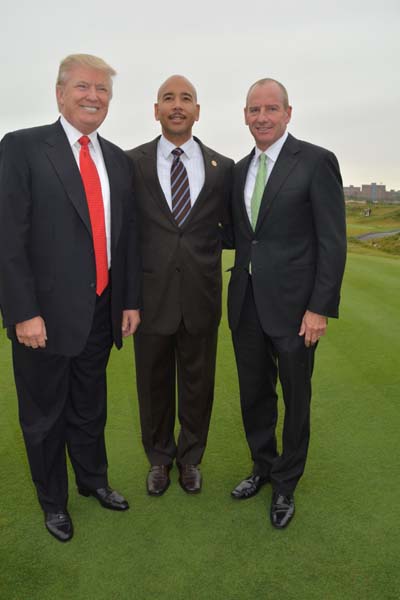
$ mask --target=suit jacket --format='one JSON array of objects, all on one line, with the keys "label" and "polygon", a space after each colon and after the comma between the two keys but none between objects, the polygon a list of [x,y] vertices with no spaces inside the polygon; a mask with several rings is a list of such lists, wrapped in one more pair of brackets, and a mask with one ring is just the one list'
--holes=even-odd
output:
[{"label": "suit jacket", "polygon": [[337,317],[346,252],[345,210],[341,176],[336,158],[330,151],[296,139],[289,134],[267,183],[261,204],[255,232],[249,222],[244,201],[244,191],[247,173],[254,151],[235,166],[232,206],[232,215],[236,253],[229,286],[228,299],[228,315],[230,327],[233,331],[238,325],[248,280],[248,273],[250,260],[255,301],[263,329],[266,333],[276,336],[289,335],[298,331],[305,311],[309,310],[329,317]]},{"label": "suit jacket", "polygon": [[204,185],[184,224],[180,228],[175,222],[160,185],[157,173],[157,152],[158,138],[127,152],[134,164],[134,183],[139,217],[140,239],[143,267],[143,306],[141,317],[140,333],[167,335],[176,332],[182,319],[189,333],[198,334],[218,326],[221,315],[221,256],[223,231],[228,219],[229,192],[233,161],[206,147],[198,140],[204,157],[205,175]]},{"label": "suit jacket", "polygon": [[[91,327],[96,301],[96,272],[89,213],[80,172],[61,123],[57,120],[54,124],[8,133],[0,144],[0,302],[4,323],[12,336],[15,324],[39,315],[44,318],[48,336],[47,351],[68,356],[79,354],[84,347]],[[138,260],[136,226],[132,189],[132,168],[123,151],[106,140],[99,138],[110,183],[111,223],[111,297],[113,333],[115,344],[121,346],[121,325],[122,309],[139,308],[140,264]]]}]

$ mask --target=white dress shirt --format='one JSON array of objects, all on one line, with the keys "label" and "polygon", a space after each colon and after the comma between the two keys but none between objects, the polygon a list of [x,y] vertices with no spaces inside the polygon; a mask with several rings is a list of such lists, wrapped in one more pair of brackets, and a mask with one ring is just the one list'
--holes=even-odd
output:
[{"label": "white dress shirt", "polygon": [[[251,200],[254,189],[257,174],[259,165],[259,158],[263,151],[256,147],[254,156],[250,164],[247,175],[244,192],[245,204],[246,210],[251,223]],[[286,130],[282,137],[275,141],[270,147],[265,150],[267,170],[266,184],[288,135]]]},{"label": "white dress shirt", "polygon": [[[184,151],[180,158],[187,171],[189,183],[190,191],[191,206],[193,206],[204,184],[205,178],[204,159],[199,144],[192,138],[179,147]],[[160,184],[163,191],[169,207],[172,211],[171,188],[171,168],[174,156],[170,153],[177,147],[162,135],[159,140],[157,150],[157,172]]]},{"label": "white dress shirt", "polygon": [[[104,210],[107,248],[108,268],[111,266],[111,223],[110,200],[110,193],[109,180],[102,153],[100,144],[98,139],[97,130],[88,135],[90,142],[88,146],[91,157],[95,164],[99,175],[101,186]],[[79,169],[79,155],[81,146],[78,140],[84,135],[79,131],[61,115],[60,120],[62,126],[66,134]]]}]

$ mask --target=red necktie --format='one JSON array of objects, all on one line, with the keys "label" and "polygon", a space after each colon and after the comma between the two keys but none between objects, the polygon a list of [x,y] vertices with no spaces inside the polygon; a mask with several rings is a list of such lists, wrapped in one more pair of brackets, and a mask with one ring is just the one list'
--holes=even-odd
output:
[{"label": "red necktie", "polygon": [[83,136],[78,140],[81,145],[79,160],[80,170],[86,195],[91,225],[96,265],[96,294],[100,296],[108,284],[108,270],[107,251],[104,209],[101,189],[101,185],[97,169],[91,157],[88,145],[90,141],[89,136]]}]

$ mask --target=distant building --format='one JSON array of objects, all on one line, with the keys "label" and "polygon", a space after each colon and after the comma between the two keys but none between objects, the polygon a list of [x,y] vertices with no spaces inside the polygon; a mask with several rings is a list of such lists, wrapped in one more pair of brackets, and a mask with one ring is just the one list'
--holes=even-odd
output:
[{"label": "distant building", "polygon": [[343,188],[345,197],[360,198],[361,196],[361,189],[362,188],[351,185],[349,186],[344,186]]},{"label": "distant building", "polygon": [[385,199],[386,191],[386,186],[382,184],[370,183],[372,184],[363,184],[361,187],[361,197],[365,198],[372,201],[376,201]]},{"label": "distant building", "polygon": [[359,187],[351,185],[343,187],[344,193],[346,199],[353,199],[367,201],[375,203],[378,202],[393,202],[395,203],[400,202],[400,190],[386,190],[386,186],[382,184],[373,183],[367,184],[363,184]]}]

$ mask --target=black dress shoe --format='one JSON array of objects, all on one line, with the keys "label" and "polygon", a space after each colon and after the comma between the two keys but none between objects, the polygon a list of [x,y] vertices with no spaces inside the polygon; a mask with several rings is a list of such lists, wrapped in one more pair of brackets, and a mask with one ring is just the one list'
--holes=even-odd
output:
[{"label": "black dress shoe", "polygon": [[149,495],[154,496],[161,496],[166,491],[170,484],[169,472],[171,468],[171,465],[153,465],[150,470],[148,474],[146,483],[147,487],[147,491]]},{"label": "black dress shoe", "polygon": [[181,486],[184,491],[190,494],[195,494],[200,492],[202,483],[202,479],[200,471],[198,467],[199,466],[187,464],[178,465],[180,473],[179,482]]},{"label": "black dress shoe", "polygon": [[251,497],[258,493],[262,486],[270,480],[268,478],[264,478],[258,475],[252,474],[247,478],[240,482],[234,489],[231,493],[231,496],[236,499],[246,499]]},{"label": "black dress shoe", "polygon": [[72,538],[73,534],[73,527],[71,519],[68,512],[61,511],[56,513],[46,512],[44,513],[45,517],[45,525],[50,534],[54,536],[58,540],[62,542],[67,542]]},{"label": "black dress shoe", "polygon": [[286,527],[294,516],[295,508],[294,498],[293,494],[284,495],[279,493],[275,492],[272,499],[270,514],[271,523],[275,528],[282,529]]},{"label": "black dress shoe", "polygon": [[78,490],[79,494],[86,497],[91,496],[95,497],[103,507],[111,510],[122,511],[129,509],[129,505],[125,498],[115,490],[114,490],[108,486],[103,488],[99,488],[95,490],[88,490],[88,489],[79,487]]}]

